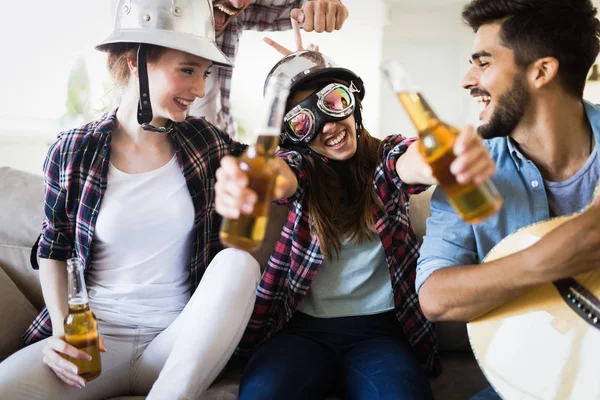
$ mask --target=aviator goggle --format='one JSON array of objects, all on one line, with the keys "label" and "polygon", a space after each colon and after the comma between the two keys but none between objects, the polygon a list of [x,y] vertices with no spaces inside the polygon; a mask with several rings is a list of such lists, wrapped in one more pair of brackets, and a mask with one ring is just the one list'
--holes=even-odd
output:
[{"label": "aviator goggle", "polygon": [[296,105],[284,116],[285,135],[287,140],[295,144],[302,143],[307,144],[313,140],[317,134],[323,130],[324,126],[327,122],[339,121],[347,118],[355,111],[355,99],[353,92],[359,91],[352,81],[349,87],[343,84],[337,83],[331,83],[314,93],[309,97]]}]

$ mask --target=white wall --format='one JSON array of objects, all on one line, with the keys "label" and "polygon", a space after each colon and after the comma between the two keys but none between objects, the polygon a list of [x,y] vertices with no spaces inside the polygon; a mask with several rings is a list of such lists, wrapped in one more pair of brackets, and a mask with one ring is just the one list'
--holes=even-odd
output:
[{"label": "white wall", "polygon": [[66,109],[67,90],[67,80],[75,60],[82,56],[86,58],[92,83],[96,83],[95,89],[98,96],[104,91],[99,84],[102,78],[106,77],[104,56],[93,49],[93,45],[111,31],[113,9],[117,0],[63,0],[59,1],[33,0],[23,2],[8,0],[0,0],[1,15],[0,34],[2,46],[2,59],[0,67],[0,167],[8,166],[40,174],[47,149],[62,128],[59,122]]},{"label": "white wall", "polygon": [[[379,132],[380,81],[378,67],[382,52],[383,38],[382,26],[385,20],[383,0],[344,0],[349,12],[349,17],[342,30],[331,33],[303,33],[303,41],[305,45],[312,43],[318,44],[321,51],[329,56],[340,65],[356,72],[363,80],[366,86],[365,113],[364,117],[367,127],[374,133]],[[291,49],[295,48],[293,31],[286,32],[245,32],[242,37],[233,77],[232,100],[234,115],[251,134],[256,124],[256,117],[260,109],[263,84],[266,77],[271,68],[282,56],[262,41],[263,37],[267,36]]]},{"label": "white wall", "polygon": [[[460,86],[461,78],[467,70],[473,35],[460,21],[460,12],[466,0],[344,0],[351,14],[343,30],[330,34],[304,34],[304,43],[317,42],[323,51],[340,64],[357,72],[366,83],[365,118],[366,126],[375,135],[382,136],[394,133],[414,134],[413,128],[386,81],[381,76],[379,68],[381,60],[394,59],[401,61],[437,113],[447,122],[460,126],[466,123],[476,124],[479,107]],[[58,122],[65,109],[67,77],[73,62],[81,54],[90,61],[89,67],[93,82],[105,76],[104,57],[93,49],[93,45],[109,33],[116,0],[63,0],[56,2],[32,0],[24,4],[10,0],[0,0],[3,22],[0,26],[3,56],[0,70],[0,166],[9,166],[40,173],[46,148],[60,130]],[[233,112],[249,132],[253,130],[260,105],[262,86],[267,73],[281,56],[261,41],[267,35],[289,47],[294,47],[293,36],[290,32],[267,33],[247,32],[242,37],[233,83]],[[593,100],[600,102],[600,90],[596,90]]]},{"label": "white wall", "polygon": [[[460,13],[464,2],[456,1],[441,5],[431,0],[424,0],[420,2],[394,4],[391,10],[389,20],[384,29],[383,52],[383,60],[397,60],[407,71],[415,84],[419,87],[431,106],[442,119],[452,124],[461,125],[468,123],[476,124],[477,105],[460,86],[461,78],[468,69],[468,61],[473,37],[470,29],[461,24]],[[410,136],[417,134],[399,103],[386,79],[382,78],[380,124],[385,135],[397,133]]]}]

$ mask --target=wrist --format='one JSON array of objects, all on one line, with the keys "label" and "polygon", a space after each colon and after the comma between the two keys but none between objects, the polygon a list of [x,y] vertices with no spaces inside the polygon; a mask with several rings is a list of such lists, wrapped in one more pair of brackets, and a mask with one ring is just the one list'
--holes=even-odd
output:
[{"label": "wrist", "polygon": [[547,258],[543,247],[538,245],[534,245],[522,251],[522,257],[523,259],[521,265],[525,265],[526,269],[525,280],[527,285],[535,285],[551,281],[558,278],[553,277],[551,271],[556,270],[552,265],[553,261]]}]

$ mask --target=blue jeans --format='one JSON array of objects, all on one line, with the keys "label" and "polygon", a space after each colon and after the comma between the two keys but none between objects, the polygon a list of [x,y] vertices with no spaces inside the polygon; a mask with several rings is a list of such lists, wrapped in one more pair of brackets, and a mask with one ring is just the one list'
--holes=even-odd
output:
[{"label": "blue jeans", "polygon": [[333,318],[316,318],[297,312],[290,322],[257,349],[247,364],[240,386],[240,400],[284,400],[303,399],[317,400],[329,395],[337,395],[349,400],[432,400],[432,394],[427,377],[408,344],[403,337],[393,312],[364,316]]},{"label": "blue jeans", "polygon": [[470,399],[471,400],[502,400],[501,398],[490,385],[487,388],[479,392]]}]

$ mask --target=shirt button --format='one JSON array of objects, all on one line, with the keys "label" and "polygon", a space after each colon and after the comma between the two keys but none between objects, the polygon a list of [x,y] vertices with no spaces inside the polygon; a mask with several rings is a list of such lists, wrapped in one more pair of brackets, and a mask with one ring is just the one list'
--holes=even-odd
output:
[{"label": "shirt button", "polygon": [[537,180],[533,180],[531,183],[531,185],[533,188],[537,188],[539,186],[539,182]]}]

